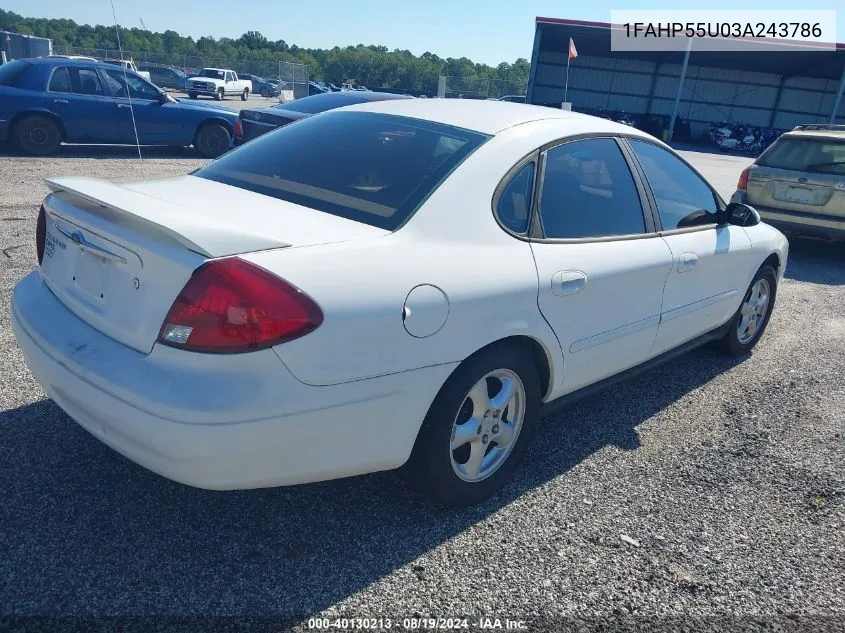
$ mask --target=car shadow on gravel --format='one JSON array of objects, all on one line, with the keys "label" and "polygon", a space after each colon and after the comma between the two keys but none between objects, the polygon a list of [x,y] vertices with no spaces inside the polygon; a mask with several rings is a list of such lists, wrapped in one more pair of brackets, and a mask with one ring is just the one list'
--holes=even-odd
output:
[{"label": "car shadow on gravel", "polygon": [[[396,473],[383,473],[329,482],[255,491],[213,492],[190,488],[154,475],[110,450],[71,421],[50,399],[0,413],[0,480],[4,481],[0,507],[0,613],[80,615],[89,613],[211,615],[259,615],[300,619],[322,611],[397,570],[406,575],[409,591],[425,575],[439,572],[407,564],[516,500],[523,499],[600,450],[637,450],[641,441],[636,428],[739,362],[703,348],[542,419],[526,460],[513,482],[490,501],[470,509],[450,510],[433,505],[410,491]],[[690,426],[703,422],[691,417]]]},{"label": "car shadow on gravel", "polygon": [[[65,159],[70,158],[117,159],[138,160],[138,147],[133,145],[62,145],[56,153],[48,157],[29,157],[18,152],[13,148],[7,145],[0,144],[0,158],[19,158],[33,160]],[[142,146],[141,155],[143,159],[190,159],[205,160],[190,147]]]},{"label": "car shadow on gravel", "polygon": [[845,241],[828,242],[791,235],[789,239],[790,249],[785,277],[793,280],[828,285],[845,285]]}]

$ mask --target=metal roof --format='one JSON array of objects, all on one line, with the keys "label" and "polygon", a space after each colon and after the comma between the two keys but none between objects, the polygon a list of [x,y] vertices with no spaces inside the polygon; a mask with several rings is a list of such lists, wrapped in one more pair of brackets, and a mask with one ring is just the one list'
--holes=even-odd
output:
[{"label": "metal roof", "polygon": [[[776,74],[786,77],[801,76],[840,79],[845,68],[845,43],[835,43],[836,50],[806,50],[806,43],[797,51],[794,47],[797,43],[784,42],[784,51],[712,52],[691,50],[689,65]],[[662,63],[683,63],[684,51],[611,51],[611,29],[616,28],[611,23],[536,17],[537,28],[542,30],[540,50],[544,51],[557,50],[561,52],[567,51],[569,37],[573,38],[579,55],[588,56],[633,59]]]}]

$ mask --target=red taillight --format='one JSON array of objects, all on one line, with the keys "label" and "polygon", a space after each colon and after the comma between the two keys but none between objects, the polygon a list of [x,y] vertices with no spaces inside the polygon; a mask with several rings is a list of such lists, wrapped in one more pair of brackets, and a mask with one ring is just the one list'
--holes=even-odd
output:
[{"label": "red taillight", "polygon": [[243,126],[240,118],[235,121],[233,128],[233,132],[236,137],[243,137]]},{"label": "red taillight", "polygon": [[749,178],[750,167],[745,167],[747,168],[743,169],[740,175],[737,187],[741,190],[746,190]]},{"label": "red taillight", "polygon": [[36,244],[37,260],[39,265],[42,263],[45,249],[46,235],[46,217],[44,208],[42,205],[37,218],[36,233]]},{"label": "red taillight", "polygon": [[280,278],[257,266],[237,258],[228,258],[207,263],[196,270],[171,307],[159,334],[159,342],[176,347],[197,352],[230,353],[245,352],[265,348],[301,337],[316,329],[323,321],[322,311],[312,299]]}]

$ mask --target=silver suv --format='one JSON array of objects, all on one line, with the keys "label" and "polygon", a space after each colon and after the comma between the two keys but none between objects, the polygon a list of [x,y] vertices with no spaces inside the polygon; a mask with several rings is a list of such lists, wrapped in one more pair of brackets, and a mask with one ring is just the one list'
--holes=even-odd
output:
[{"label": "silver suv", "polygon": [[730,201],[752,205],[765,221],[786,231],[829,238],[845,239],[845,125],[802,125],[778,138],[753,164],[741,173],[737,189]]}]

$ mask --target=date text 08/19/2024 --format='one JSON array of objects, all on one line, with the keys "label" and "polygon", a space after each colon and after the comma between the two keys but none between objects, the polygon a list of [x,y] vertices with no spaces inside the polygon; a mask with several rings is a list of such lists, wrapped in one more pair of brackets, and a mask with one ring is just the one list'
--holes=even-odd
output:
[{"label": "date text 08/19/2024", "polygon": [[527,631],[527,623],[523,620],[513,620],[506,618],[483,617],[472,620],[468,618],[414,618],[401,619],[381,618],[309,618],[307,624],[309,630],[341,631],[362,630],[502,630]]}]

